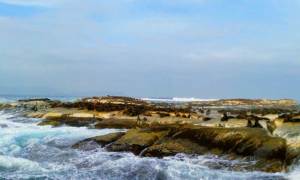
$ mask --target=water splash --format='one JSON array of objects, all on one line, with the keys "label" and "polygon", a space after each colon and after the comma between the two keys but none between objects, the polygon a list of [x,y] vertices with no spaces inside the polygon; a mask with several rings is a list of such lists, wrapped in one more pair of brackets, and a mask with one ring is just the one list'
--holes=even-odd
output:
[{"label": "water splash", "polygon": [[142,158],[129,153],[108,152],[103,148],[99,147],[89,151],[84,151],[72,149],[71,145],[79,140],[98,135],[121,131],[114,129],[94,130],[85,128],[67,127],[52,128],[48,126],[41,127],[37,125],[39,119],[31,119],[19,117],[13,114],[0,113],[0,123],[6,125],[6,127],[0,127],[0,177],[11,179],[110,179],[114,180],[125,179],[173,179],[215,179],[282,179],[284,174],[273,174],[258,172],[240,172],[234,171],[231,167],[238,165],[243,167],[243,163],[252,163],[247,161],[231,161],[213,155],[191,156],[181,154],[171,157],[167,157],[162,159],[152,158]]}]

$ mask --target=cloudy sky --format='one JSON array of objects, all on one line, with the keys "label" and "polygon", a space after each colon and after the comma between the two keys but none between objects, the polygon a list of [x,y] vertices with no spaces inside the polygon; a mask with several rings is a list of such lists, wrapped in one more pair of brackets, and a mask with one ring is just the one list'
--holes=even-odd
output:
[{"label": "cloudy sky", "polygon": [[294,0],[131,0],[0,0],[0,94],[45,95],[127,95],[141,97],[173,97],[226,98],[300,98],[300,0]]}]

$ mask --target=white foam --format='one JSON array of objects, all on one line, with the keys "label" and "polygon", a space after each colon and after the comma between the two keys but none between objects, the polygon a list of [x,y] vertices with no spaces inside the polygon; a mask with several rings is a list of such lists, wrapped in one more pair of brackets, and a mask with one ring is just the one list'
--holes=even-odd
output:
[{"label": "white foam", "polygon": [[81,151],[70,148],[71,145],[79,140],[94,136],[101,135],[113,132],[124,131],[120,130],[105,129],[101,130],[72,127],[64,127],[52,128],[49,126],[37,126],[36,123],[31,121],[27,122],[21,119],[14,118],[6,119],[11,116],[3,113],[0,117],[0,122],[8,125],[8,128],[0,128],[0,177],[11,179],[19,179],[25,176],[33,179],[36,177],[49,177],[49,179],[146,179],[242,179],[252,179],[264,177],[275,177],[277,175],[258,172],[238,172],[227,170],[211,169],[207,166],[207,162],[218,162],[230,165],[236,163],[240,164],[242,162],[232,161],[225,161],[217,157],[205,156],[192,157],[183,155],[161,159],[153,158],[141,158],[130,153],[108,152],[101,148],[90,151]]},{"label": "white foam", "polygon": [[4,170],[15,171],[20,171],[24,170],[29,171],[42,171],[45,170],[41,167],[40,167],[39,163],[31,161],[26,159],[13,157],[5,156],[0,155],[0,169]]}]

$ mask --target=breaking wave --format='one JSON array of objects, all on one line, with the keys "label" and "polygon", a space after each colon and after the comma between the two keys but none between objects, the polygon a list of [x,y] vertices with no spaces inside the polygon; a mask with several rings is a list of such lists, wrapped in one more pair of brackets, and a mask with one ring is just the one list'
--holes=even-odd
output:
[{"label": "breaking wave", "polygon": [[195,156],[182,154],[161,159],[155,158],[141,158],[130,153],[108,152],[104,149],[100,147],[89,151],[84,151],[72,149],[71,145],[80,140],[90,137],[114,132],[125,131],[116,129],[107,129],[99,130],[83,128],[69,127],[64,127],[52,128],[49,126],[36,126],[40,119],[25,118],[21,117],[16,114],[0,112],[0,178],[9,179],[110,179],[114,180],[125,179],[150,179],[148,180],[161,179],[179,180],[182,179],[213,179],[211,180],[222,179],[228,180],[237,179],[283,179],[289,176],[282,173],[273,174],[260,172],[251,172],[235,171],[233,167],[237,166],[243,166],[244,163],[253,163],[248,161],[227,160],[224,158],[212,155]]}]

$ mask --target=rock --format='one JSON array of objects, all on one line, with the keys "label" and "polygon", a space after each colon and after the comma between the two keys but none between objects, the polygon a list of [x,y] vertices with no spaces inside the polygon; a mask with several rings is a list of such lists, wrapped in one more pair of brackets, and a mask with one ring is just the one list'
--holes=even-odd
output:
[{"label": "rock", "polygon": [[231,119],[226,122],[222,122],[223,125],[224,123],[224,127],[233,128],[243,127],[247,127],[247,120],[245,119],[238,119],[234,118],[232,119]]},{"label": "rock", "polygon": [[244,168],[250,171],[262,171],[272,173],[281,172],[285,170],[284,164],[281,161],[277,160],[258,160],[256,163],[251,166]]},{"label": "rock", "polygon": [[158,125],[143,129],[132,129],[124,133],[116,133],[87,139],[73,145],[73,147],[88,150],[94,148],[92,143],[103,146],[106,145],[107,150],[119,152],[120,151],[127,151],[139,155],[149,157],[161,157],[173,155],[180,153],[193,154],[215,153],[219,155],[230,155],[234,158],[247,157],[258,161],[248,168],[252,170],[261,170],[269,172],[278,172],[284,170],[286,166],[286,162],[291,162],[292,159],[296,157],[294,152],[288,150],[286,140],[282,138],[269,136],[267,132],[261,128],[230,128],[204,127],[192,125],[180,125],[174,124],[172,125]]},{"label": "rock", "polygon": [[97,124],[95,124],[95,128],[101,129],[104,128],[110,128],[125,129],[123,128],[127,129],[134,128],[137,126],[137,121],[134,119],[104,119],[101,121],[97,122]]},{"label": "rock", "polygon": [[192,154],[203,154],[207,152],[208,151],[206,147],[201,146],[198,144],[193,142],[188,139],[175,139],[167,138],[160,142],[156,143],[153,145],[147,148],[140,154],[141,156],[154,157],[158,157],[163,158],[161,157],[175,155],[179,153]]},{"label": "rock", "polygon": [[300,122],[300,115],[296,115],[294,116],[290,119],[284,122]]},{"label": "rock", "polygon": [[38,102],[48,102],[52,101],[48,98],[34,98],[30,99],[21,99],[17,101],[20,102],[35,102],[33,103]]},{"label": "rock", "polygon": [[50,99],[46,98],[42,98],[40,99],[30,99],[18,100],[17,105],[17,107],[27,110],[34,111],[43,110],[48,109],[51,105],[52,101]]},{"label": "rock", "polygon": [[300,138],[299,140],[300,133],[299,131],[300,127],[300,123],[296,123],[292,122],[294,123],[283,123],[281,126],[277,127],[273,134],[279,137],[285,138],[287,142],[286,164],[289,165],[300,157]]},{"label": "rock", "polygon": [[103,147],[104,146],[117,140],[122,137],[125,133],[123,132],[119,132],[115,133],[111,133],[106,135],[93,137],[91,138],[86,139],[79,142],[73,145],[72,148],[81,149],[86,150],[86,145],[87,147],[90,142],[94,142]]},{"label": "rock", "polygon": [[189,104],[193,106],[199,105],[206,106],[259,106],[280,107],[292,107],[297,105],[298,104],[297,101],[290,99],[281,99],[277,100],[265,99],[218,99],[220,100],[204,101],[195,101]]},{"label": "rock", "polygon": [[265,130],[258,128],[224,128],[202,127],[189,127],[180,129],[177,133],[172,136],[172,138],[179,138],[188,139],[199,144],[199,145],[207,147],[210,149],[214,148],[218,148],[224,152],[222,153],[236,153],[237,155],[248,156],[254,156],[259,158],[272,159],[278,159],[283,160],[286,155],[286,141],[282,138],[269,136]]},{"label": "rock", "polygon": [[255,120],[254,125],[253,124],[252,128],[263,128],[263,127],[259,122],[259,120]]},{"label": "rock", "polygon": [[273,133],[276,129],[277,128],[275,123],[273,122],[275,121],[269,121],[271,122],[266,122],[266,128],[271,135],[273,135]]},{"label": "rock", "polygon": [[281,127],[283,124],[284,123],[284,119],[280,118],[278,118],[272,121],[273,122],[274,122],[275,127]]},{"label": "rock", "polygon": [[62,121],[50,120],[45,120],[37,124],[40,126],[49,126],[58,127],[64,124],[63,123]]},{"label": "rock", "polygon": [[162,130],[142,129],[131,129],[123,136],[107,148],[112,151],[129,151],[135,153],[133,154],[138,154],[144,149],[152,145],[157,141],[165,137],[169,132],[169,130]]},{"label": "rock", "polygon": [[261,158],[268,159],[278,159],[284,161],[286,158],[287,147],[286,144],[286,140],[282,138],[278,137],[274,137],[270,138],[267,138],[262,141],[260,146],[254,151],[254,156]]},{"label": "rock", "polygon": [[267,114],[262,117],[265,118],[266,118],[272,121],[278,118],[280,116],[277,114]]},{"label": "rock", "polygon": [[0,103],[0,110],[5,109],[9,109],[15,107],[11,104],[5,103],[4,104]]},{"label": "rock", "polygon": [[46,115],[44,114],[46,113],[38,112],[28,112],[30,113],[25,113],[24,116],[30,118],[41,118]]},{"label": "rock", "polygon": [[63,117],[63,113],[55,112],[49,112],[45,114],[42,118],[44,119],[51,120],[51,119],[55,119],[55,120]]},{"label": "rock", "polygon": [[[63,125],[63,124],[76,127],[89,126],[97,122],[102,121],[102,120],[103,119],[90,116],[89,115],[89,114],[78,113],[72,115],[53,112],[52,112],[44,115],[43,118],[46,119],[37,125],[51,125],[56,127],[57,126]],[[78,116],[78,115],[79,114],[82,116]],[[76,116],[74,115],[78,114]]]},{"label": "rock", "polygon": [[90,113],[72,113],[74,114],[70,114],[69,117],[76,118],[93,118],[94,116],[94,114]]}]

